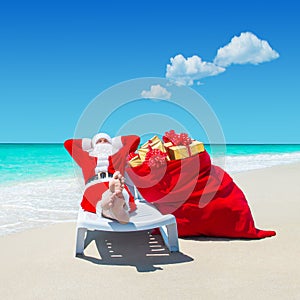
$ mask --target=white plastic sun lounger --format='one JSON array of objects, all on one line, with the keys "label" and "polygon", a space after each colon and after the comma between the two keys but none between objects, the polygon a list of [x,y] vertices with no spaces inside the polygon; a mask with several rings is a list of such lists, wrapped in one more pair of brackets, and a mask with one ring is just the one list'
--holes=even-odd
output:
[{"label": "white plastic sun lounger", "polygon": [[84,246],[87,230],[94,230],[116,232],[127,232],[149,230],[156,228],[159,228],[163,239],[166,246],[170,252],[178,252],[179,248],[177,226],[176,220],[174,216],[170,214],[164,215],[159,212],[152,204],[143,199],[139,199],[135,188],[135,194],[137,210],[130,214],[130,222],[127,224],[121,224],[116,221],[85,211],[80,208],[78,215],[76,233],[76,255],[84,253]]}]

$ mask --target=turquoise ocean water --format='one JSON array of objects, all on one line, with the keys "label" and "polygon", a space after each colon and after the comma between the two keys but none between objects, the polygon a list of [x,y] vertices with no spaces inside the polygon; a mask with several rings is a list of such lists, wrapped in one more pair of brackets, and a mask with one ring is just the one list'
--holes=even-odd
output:
[{"label": "turquoise ocean water", "polygon": [[[76,220],[78,205],[80,201],[83,187],[81,179],[77,175],[79,170],[74,168],[73,161],[65,150],[62,144],[0,144],[0,235],[8,234],[57,222],[63,222]],[[227,145],[225,158],[220,166],[230,173],[233,173],[291,163],[300,161],[300,145]],[[207,151],[212,155],[213,163],[218,165],[218,159],[214,160],[213,154],[209,146],[206,146]]]}]

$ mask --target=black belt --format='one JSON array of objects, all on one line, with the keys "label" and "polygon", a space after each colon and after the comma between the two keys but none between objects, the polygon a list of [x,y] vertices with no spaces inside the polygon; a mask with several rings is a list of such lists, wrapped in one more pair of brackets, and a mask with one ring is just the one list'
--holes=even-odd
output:
[{"label": "black belt", "polygon": [[93,181],[94,180],[109,178],[112,178],[113,176],[114,175],[108,172],[98,172],[96,175],[88,179],[86,183],[87,184]]}]

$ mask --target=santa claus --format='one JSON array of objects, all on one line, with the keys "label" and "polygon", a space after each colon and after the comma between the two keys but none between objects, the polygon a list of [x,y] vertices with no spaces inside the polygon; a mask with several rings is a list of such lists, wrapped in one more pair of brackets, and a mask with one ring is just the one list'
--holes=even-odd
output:
[{"label": "santa claus", "polygon": [[91,139],[86,138],[80,139],[70,139],[64,142],[64,146],[76,162],[81,168],[85,183],[85,187],[81,205],[84,210],[94,213],[100,213],[105,217],[117,220],[121,223],[127,223],[129,220],[129,213],[136,209],[134,199],[128,188],[124,182],[124,172],[127,161],[127,157],[130,152],[134,152],[138,146],[141,139],[137,136],[131,135],[112,138],[107,133],[98,133]]}]

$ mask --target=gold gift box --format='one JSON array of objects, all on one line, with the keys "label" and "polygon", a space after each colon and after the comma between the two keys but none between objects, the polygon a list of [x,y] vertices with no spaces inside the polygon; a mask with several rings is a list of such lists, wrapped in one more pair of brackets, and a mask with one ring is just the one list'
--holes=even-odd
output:
[{"label": "gold gift box", "polygon": [[131,167],[135,167],[141,165],[143,163],[139,156],[138,155],[134,157],[129,161],[129,163]]},{"label": "gold gift box", "polygon": [[[174,145],[170,142],[166,143],[164,145],[167,150],[169,156],[171,160],[175,160],[182,159],[189,157],[190,157],[188,147],[186,146],[181,145],[179,146],[171,146]],[[195,140],[189,145],[191,156],[195,155],[204,151],[205,150],[204,145],[203,143]]]},{"label": "gold gift box", "polygon": [[[148,141],[139,148],[138,151],[140,158],[142,162],[144,161],[147,153],[149,151],[148,146],[149,145],[150,145],[152,149],[157,149],[161,150],[161,151],[166,153],[167,152],[162,142],[158,137],[159,136],[155,136],[150,139],[151,141],[151,143]],[[167,156],[167,160],[169,160],[168,158]]]}]

